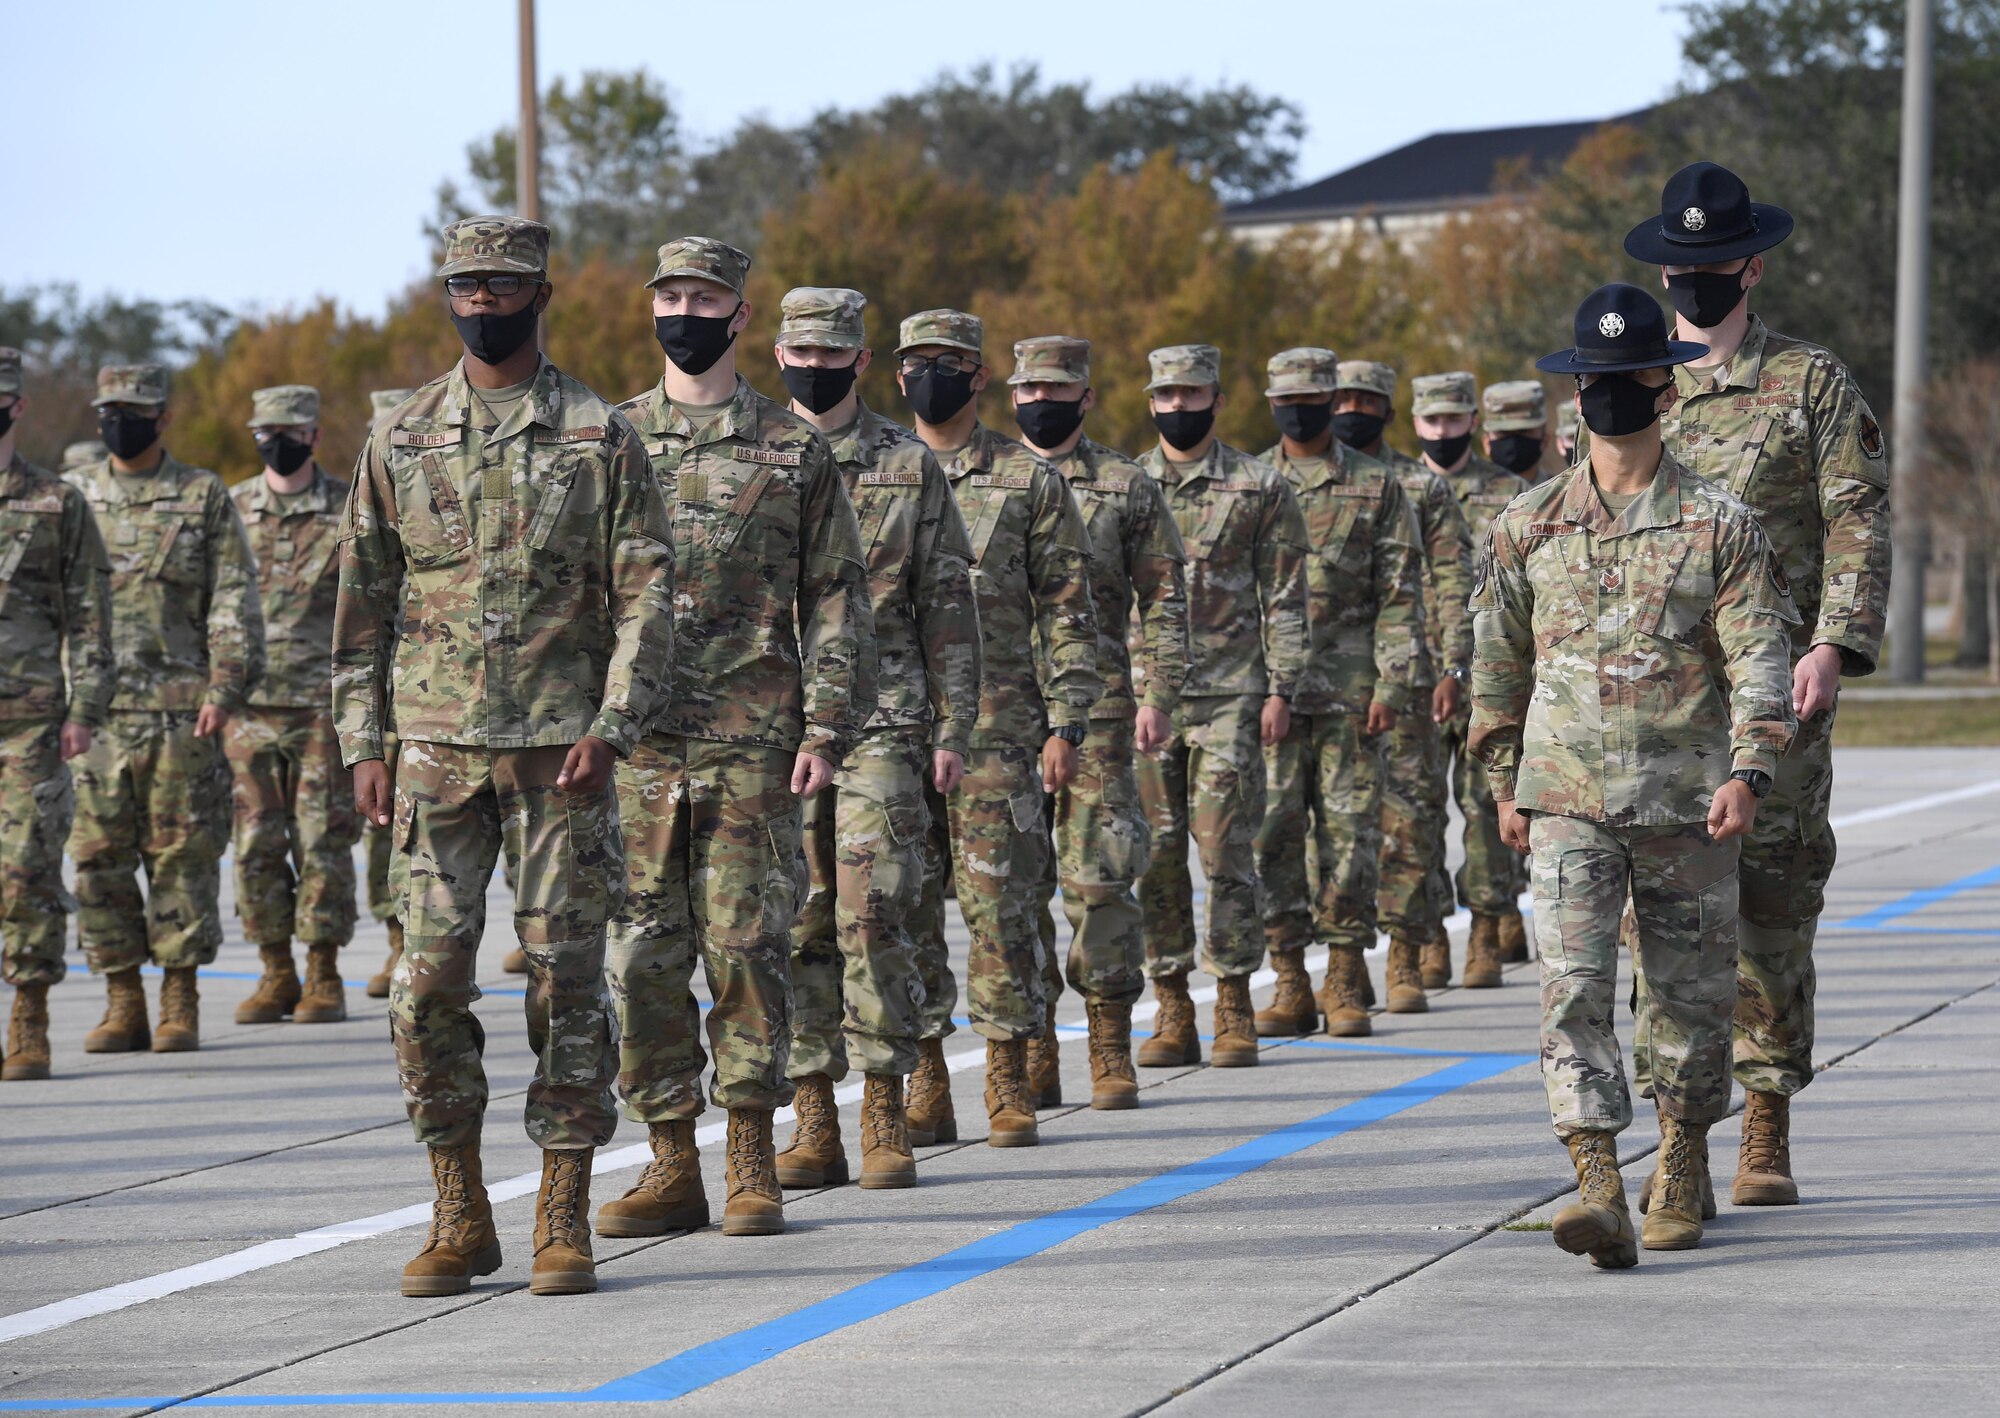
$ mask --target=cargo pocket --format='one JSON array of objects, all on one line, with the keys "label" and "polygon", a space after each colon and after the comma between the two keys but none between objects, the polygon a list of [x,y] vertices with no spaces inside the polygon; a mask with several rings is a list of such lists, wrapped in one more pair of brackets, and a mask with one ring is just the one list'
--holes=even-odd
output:
[{"label": "cargo pocket", "polygon": [[412,490],[414,507],[406,510],[401,531],[404,551],[411,564],[421,567],[445,565],[463,558],[472,547],[471,532],[448,467],[441,453],[422,454]]},{"label": "cargo pocket", "polygon": [[810,872],[803,845],[802,807],[795,802],[785,809],[769,816],[766,825],[771,851],[761,903],[760,935],[766,938],[787,935],[810,889]]},{"label": "cargo pocket", "polygon": [[1009,795],[1010,807],[1016,831],[1024,835],[1044,829],[1045,795],[1037,785],[1020,789]]},{"label": "cargo pocket", "polygon": [[181,518],[167,523],[158,550],[149,569],[152,578],[174,585],[196,587],[205,585],[205,536],[201,521],[191,518]]},{"label": "cargo pocket", "polygon": [[1151,838],[1142,814],[1134,807],[1108,810],[1100,831],[1098,847],[1099,861],[1094,865],[1099,880],[1105,882],[1134,882],[1149,868],[1151,857]]},{"label": "cargo pocket", "polygon": [[929,832],[930,820],[929,808],[922,793],[893,796],[883,806],[889,833],[896,843],[907,848],[917,847]]},{"label": "cargo pocket", "polygon": [[597,796],[562,793],[568,838],[567,865],[568,900],[563,904],[563,940],[590,933],[603,925],[622,906],[626,889],[626,854],[618,823],[616,792],[609,785]]}]

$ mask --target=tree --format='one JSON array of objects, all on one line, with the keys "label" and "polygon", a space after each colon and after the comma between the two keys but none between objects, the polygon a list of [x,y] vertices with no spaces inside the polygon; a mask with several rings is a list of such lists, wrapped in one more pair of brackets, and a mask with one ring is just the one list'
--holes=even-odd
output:
[{"label": "tree", "polygon": [[[1929,444],[1926,466],[1934,506],[1952,508],[1952,521],[1964,532],[1967,546],[1986,549],[1984,590],[1987,626],[2000,626],[2000,562],[1990,551],[2000,544],[2000,358],[1967,362],[1948,378],[1933,380],[1926,394],[1925,407]],[[1988,634],[1989,678],[2000,684],[2000,635]]]}]

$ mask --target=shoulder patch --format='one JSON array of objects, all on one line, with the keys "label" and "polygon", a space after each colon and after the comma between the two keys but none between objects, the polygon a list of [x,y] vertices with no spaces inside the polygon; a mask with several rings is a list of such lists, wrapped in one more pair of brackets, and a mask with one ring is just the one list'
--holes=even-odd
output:
[{"label": "shoulder patch", "polygon": [[750,446],[739,446],[730,449],[730,455],[734,460],[779,466],[802,466],[804,451],[799,449],[772,449]]},{"label": "shoulder patch", "polygon": [[856,483],[861,486],[921,486],[924,480],[922,470],[890,470],[878,469],[862,473]]},{"label": "shoulder patch", "polygon": [[538,444],[561,444],[604,441],[609,430],[607,425],[599,424],[583,426],[571,429],[547,429],[537,426],[534,431],[533,441]]},{"label": "shoulder patch", "polygon": [[463,429],[456,429],[435,433],[421,433],[398,427],[390,430],[390,446],[395,447],[432,448],[458,445],[463,439]]},{"label": "shoulder patch", "polygon": [[1883,457],[1884,446],[1880,428],[1872,414],[1864,413],[1861,418],[1858,434],[1860,445],[1865,455],[1871,459],[1879,460]]}]

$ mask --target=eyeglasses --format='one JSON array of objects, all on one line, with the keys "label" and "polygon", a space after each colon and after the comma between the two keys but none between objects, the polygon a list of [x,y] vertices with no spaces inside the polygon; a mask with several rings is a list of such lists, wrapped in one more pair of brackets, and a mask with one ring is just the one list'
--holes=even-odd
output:
[{"label": "eyeglasses", "polygon": [[976,357],[948,353],[932,357],[913,355],[903,356],[898,363],[899,373],[908,378],[918,378],[934,370],[947,375],[970,374],[983,366]]},{"label": "eyeglasses", "polygon": [[493,296],[502,298],[516,294],[527,284],[540,284],[533,278],[516,274],[497,273],[485,275],[457,275],[446,278],[444,283],[447,294],[455,298],[467,298],[476,294],[482,286]]}]

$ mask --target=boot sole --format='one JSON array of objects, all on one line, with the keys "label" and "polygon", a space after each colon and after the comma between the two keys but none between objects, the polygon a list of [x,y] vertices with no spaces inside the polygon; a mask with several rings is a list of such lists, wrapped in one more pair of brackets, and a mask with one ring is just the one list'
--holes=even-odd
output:
[{"label": "boot sole", "polygon": [[1198,1047],[1170,1056],[1157,1053],[1148,1053],[1143,1047],[1136,1057],[1137,1066],[1147,1068],[1167,1068],[1197,1066],[1203,1061]]},{"label": "boot sole", "polygon": [[1421,978],[1422,987],[1427,990],[1440,990],[1448,987],[1451,981],[1449,976],[1426,975]]},{"label": "boot sole", "polygon": [[1637,1249],[1630,1238],[1622,1238],[1614,1231],[1609,1232],[1602,1226],[1587,1219],[1566,1223],[1559,1221],[1552,1227],[1552,1234],[1558,1247],[1570,1254],[1588,1256],[1594,1265],[1609,1269],[1627,1268],[1637,1264]]},{"label": "boot sole", "polygon": [[8,1081],[12,1082],[48,1080],[51,1076],[51,1069],[49,1064],[9,1064],[0,1069],[0,1081]]},{"label": "boot sole", "polygon": [[1503,979],[1497,974],[1491,977],[1474,977],[1469,975],[1464,979],[1462,988],[1469,989],[1490,989],[1503,987]]},{"label": "boot sole", "polygon": [[1418,1014],[1430,1012],[1427,1000],[1420,997],[1413,1002],[1392,1000],[1387,1004],[1385,1012],[1392,1014]]},{"label": "boot sole", "polygon": [[945,1119],[932,1129],[921,1128],[913,1123],[906,1123],[907,1133],[913,1146],[933,1146],[958,1142],[958,1134],[955,1119]]},{"label": "boot sole", "polygon": [[84,1045],[84,1052],[94,1054],[104,1054],[151,1051],[153,1045],[149,1034],[135,1037],[129,1036],[113,1039],[87,1038]]},{"label": "boot sole", "polygon": [[299,1024],[313,1024],[345,1022],[349,1016],[344,1007],[336,1011],[318,1012],[297,1011],[293,1016],[293,1022]]},{"label": "boot sole", "polygon": [[794,1166],[788,1167],[781,1160],[775,1169],[781,1189],[796,1190],[813,1189],[847,1184],[850,1179],[848,1167],[844,1161],[828,1167],[817,1169]]},{"label": "boot sole", "polygon": [[599,1214],[593,1227],[595,1234],[606,1237],[633,1238],[656,1236],[676,1231],[704,1230],[711,1222],[708,1204],[704,1201],[696,1205],[689,1206],[658,1219]]},{"label": "boot sole", "polygon": [[247,1012],[240,1010],[233,1015],[234,1022],[238,1025],[257,1025],[283,1022],[286,1017],[286,1013],[261,1010]]},{"label": "boot sole", "polygon": [[862,1172],[857,1184],[862,1189],[908,1189],[916,1186],[918,1179],[916,1171],[913,1166],[907,1170]]},{"label": "boot sole", "polygon": [[1365,1017],[1357,1020],[1329,1020],[1326,1027],[1326,1032],[1329,1037],[1370,1037],[1372,1033],[1372,1022]]},{"label": "boot sole", "polygon": [[501,1266],[501,1251],[497,1241],[474,1255],[466,1275],[403,1275],[401,1282],[401,1294],[411,1298],[437,1298],[467,1293],[471,1289],[471,1279],[492,1274]]},{"label": "boot sole", "polygon": [[783,1234],[786,1222],[781,1214],[776,1216],[725,1216],[722,1226],[722,1233],[726,1236],[759,1236]]},{"label": "boot sole", "polygon": [[991,1148],[1019,1148],[1039,1145],[1039,1131],[1011,1131],[1009,1132],[989,1132],[987,1143]]},{"label": "boot sole", "polygon": [[1136,1092],[1122,1092],[1093,1095],[1090,1106],[1094,1111],[1111,1111],[1132,1110],[1140,1107],[1140,1100]]},{"label": "boot sole", "polygon": [[199,1051],[199,1039],[192,1038],[158,1037],[154,1040],[150,1051],[157,1054]]},{"label": "boot sole", "polygon": [[1642,1235],[1641,1244],[1644,1249],[1654,1251],[1668,1251],[1691,1250],[1699,1247],[1703,1236],[1698,1229],[1693,1236],[1655,1237]]},{"label": "boot sole", "polygon": [[564,1295],[596,1292],[599,1285],[595,1271],[560,1271],[531,1275],[529,1290],[532,1295]]},{"label": "boot sole", "polygon": [[390,991],[388,983],[384,981],[379,985],[371,979],[364,992],[368,998],[377,999],[385,999],[389,997]]},{"label": "boot sole", "polygon": [[1253,1048],[1245,1050],[1226,1050],[1218,1048],[1211,1051],[1211,1066],[1217,1068],[1237,1068],[1256,1067],[1259,1062],[1259,1052]]},{"label": "boot sole", "polygon": [[1791,1187],[1760,1185],[1744,1186],[1739,1184],[1731,1188],[1731,1204],[1735,1206],[1779,1206],[1798,1205],[1799,1199],[1795,1184]]},{"label": "boot sole", "polygon": [[1261,1038],[1300,1037],[1308,1036],[1317,1030],[1317,1018],[1303,1022],[1297,1019],[1267,1019],[1259,1016],[1255,1021],[1256,1035]]}]

